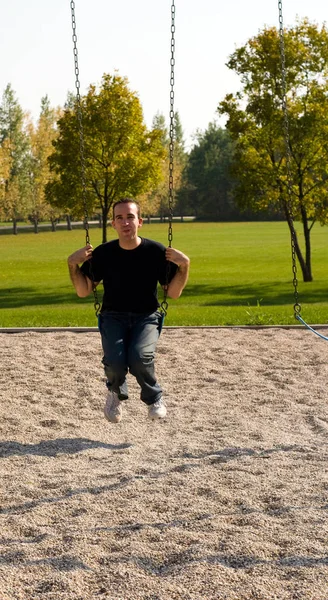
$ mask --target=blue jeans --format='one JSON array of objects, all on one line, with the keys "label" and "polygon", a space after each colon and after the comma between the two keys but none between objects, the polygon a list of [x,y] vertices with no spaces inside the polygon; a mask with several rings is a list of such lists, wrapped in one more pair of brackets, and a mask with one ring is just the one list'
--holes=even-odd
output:
[{"label": "blue jeans", "polygon": [[157,401],[162,396],[162,389],[156,380],[154,363],[156,347],[160,331],[161,314],[157,311],[151,314],[141,314],[126,312],[106,311],[100,315],[99,324],[104,355],[102,360],[107,378],[107,385],[108,389],[117,393],[120,400],[128,399],[128,388],[126,378],[128,371],[135,376],[141,388],[141,399],[145,404],[150,405]]}]

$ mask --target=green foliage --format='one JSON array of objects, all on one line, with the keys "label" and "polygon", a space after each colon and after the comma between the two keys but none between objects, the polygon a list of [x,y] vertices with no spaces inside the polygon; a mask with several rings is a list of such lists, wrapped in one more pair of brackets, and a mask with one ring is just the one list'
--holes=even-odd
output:
[{"label": "green foliage", "polygon": [[[173,246],[179,248],[191,257],[190,279],[180,299],[170,301],[166,325],[247,325],[296,324],[293,314],[294,297],[293,293],[289,235],[288,228],[284,222],[272,223],[175,223],[173,231]],[[92,297],[81,299],[77,297],[68,276],[67,256],[84,243],[84,233],[82,229],[70,231],[42,232],[37,235],[27,234],[2,236],[2,266],[0,276],[0,327],[54,326],[96,326]],[[299,282],[299,298],[302,305],[302,314],[309,323],[326,323],[328,311],[327,280],[327,227],[319,227],[312,233],[315,245],[314,260],[317,276],[316,282],[305,283]],[[167,226],[158,224],[143,225],[141,232],[145,236],[167,244]],[[90,231],[93,245],[101,244],[101,229],[95,228]],[[109,238],[115,238],[115,232],[109,228]]]},{"label": "green foliage", "polygon": [[242,90],[234,95],[230,94],[219,104],[219,112],[228,116],[227,127],[235,141],[234,172],[237,182],[236,197],[240,205],[250,207],[255,210],[271,209],[283,213],[292,231],[293,218],[302,221],[305,240],[305,258],[300,250],[300,246],[296,236],[296,251],[302,270],[304,280],[312,280],[310,232],[314,222],[326,223],[328,218],[328,191],[326,183],[327,177],[328,149],[328,32],[324,25],[321,29],[304,19],[294,28],[286,29],[284,38],[286,61],[286,85],[289,125],[290,177],[287,169],[284,133],[282,74],[279,45],[279,32],[274,28],[265,29],[232,54],[227,65],[241,77]]},{"label": "green foliage", "polygon": [[[85,198],[89,214],[101,209],[103,220],[103,241],[106,241],[106,224],[110,209],[114,201],[123,196],[138,196],[156,184],[160,177],[160,170],[163,148],[161,141],[162,132],[156,129],[148,131],[143,121],[142,107],[136,93],[129,91],[127,78],[105,74],[99,90],[92,84],[86,96],[81,99],[83,121],[86,189]],[[67,103],[63,116],[58,122],[59,136],[54,143],[54,152],[50,158],[51,169],[57,177],[46,186],[46,194],[51,203],[63,209],[69,208],[74,215],[84,214],[84,199],[81,175],[80,152],[80,139],[78,127],[77,108],[71,101]]]},{"label": "green foliage", "polygon": [[38,222],[48,216],[52,221],[56,221],[60,214],[59,211],[49,205],[46,200],[45,195],[45,186],[51,180],[48,158],[52,151],[52,143],[56,138],[57,133],[56,128],[56,122],[59,116],[59,111],[51,108],[48,96],[41,99],[41,108],[39,118],[35,126],[31,121],[29,125],[30,153],[29,152],[28,168],[29,184],[26,191],[29,201],[29,219],[34,225],[35,232],[38,231]]},{"label": "green foliage", "polygon": [[3,94],[2,101],[0,108],[0,213],[4,218],[13,220],[14,228],[17,219],[22,216],[26,216],[28,209],[28,202],[27,198],[28,180],[29,140],[25,130],[24,114],[15,96],[15,94],[9,83]]},{"label": "green foliage", "polygon": [[198,133],[196,143],[190,152],[184,174],[184,185],[179,195],[187,197],[193,214],[202,219],[226,220],[235,218],[238,214],[233,199],[233,180],[230,173],[234,150],[234,146],[230,133],[214,123],[210,123],[207,130],[203,133]]},{"label": "green foliage", "polygon": [[254,306],[249,305],[249,307],[246,311],[247,318],[246,321],[246,325],[252,325],[256,326],[271,325],[275,322],[272,316],[263,310],[263,308],[261,305],[262,299],[256,301],[256,305]]},{"label": "green foliage", "polygon": [[[149,215],[159,215],[161,220],[170,214],[170,198],[169,187],[171,146],[171,141],[164,115],[157,113],[153,120],[153,127],[161,131],[161,141],[164,152],[164,156],[161,162],[161,176],[157,185],[149,192],[139,198],[144,214]],[[183,135],[183,130],[179,114],[180,113],[176,112],[173,119],[173,161],[174,165],[173,172],[173,212],[176,214],[185,215],[185,205],[179,192],[182,184],[182,173],[186,163],[187,157]]]}]

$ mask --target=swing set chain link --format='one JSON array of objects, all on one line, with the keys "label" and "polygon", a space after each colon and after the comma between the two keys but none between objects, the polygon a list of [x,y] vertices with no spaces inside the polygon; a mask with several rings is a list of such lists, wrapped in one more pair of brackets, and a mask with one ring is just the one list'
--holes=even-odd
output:
[{"label": "swing set chain link", "polygon": [[[171,46],[170,69],[170,90],[169,135],[169,201],[168,205],[169,209],[168,244],[168,247],[172,248],[173,234],[173,230],[172,226],[173,220],[174,192],[174,179],[173,175],[174,167],[174,98],[174,92],[175,74],[174,70],[175,66],[175,1],[172,0],[171,11]],[[161,311],[165,318],[167,314],[168,306],[167,298],[167,294],[170,270],[170,266],[168,262],[166,273],[166,283],[164,287],[164,296],[161,305]]]},{"label": "swing set chain link", "polygon": [[175,72],[175,2],[172,0],[171,13],[171,50],[170,69],[171,67],[170,76],[170,111],[169,115],[170,119],[169,138],[170,138],[169,145],[169,222],[168,237],[169,247],[172,247],[173,233],[172,228],[173,216],[174,194],[174,181],[173,177],[174,163],[174,115],[175,117],[174,108],[174,94]]},{"label": "swing set chain link", "polygon": [[298,299],[298,284],[297,273],[296,250],[296,234],[294,226],[294,222],[292,206],[293,202],[292,186],[291,159],[288,110],[287,105],[287,88],[286,65],[285,45],[282,6],[282,0],[278,0],[279,20],[279,40],[280,46],[281,68],[282,94],[283,125],[286,156],[287,184],[288,202],[287,204],[288,216],[290,221],[291,237],[292,270],[293,276],[294,298],[295,298],[294,309],[294,316],[300,315],[301,309]]},{"label": "swing set chain link", "polygon": [[75,81],[77,108],[77,113],[79,137],[80,164],[82,188],[82,192],[84,211],[84,225],[86,232],[86,244],[90,244],[89,233],[89,229],[87,209],[86,188],[86,172],[85,153],[84,136],[83,121],[81,101],[78,58],[77,39],[76,29],[75,6],[74,0],[71,0],[70,5],[71,9],[72,27],[73,52],[74,56]]},{"label": "swing set chain link", "polygon": [[[75,10],[75,4],[74,0],[70,0],[72,31],[73,49],[74,59],[75,79],[76,97],[79,140],[80,164],[80,168],[82,188],[82,195],[84,211],[84,226],[86,237],[86,245],[90,244],[89,228],[87,203],[86,182],[86,170],[85,151],[84,136],[83,119],[80,89],[77,40]],[[90,262],[90,273],[93,283],[94,305],[96,316],[98,317],[101,307],[98,297]]]}]

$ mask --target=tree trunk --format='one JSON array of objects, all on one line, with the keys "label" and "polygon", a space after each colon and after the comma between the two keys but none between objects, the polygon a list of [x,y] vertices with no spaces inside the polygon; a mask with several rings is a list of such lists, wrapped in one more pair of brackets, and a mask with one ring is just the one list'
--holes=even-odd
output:
[{"label": "tree trunk", "polygon": [[290,230],[291,236],[291,240],[294,241],[295,253],[299,262],[302,272],[304,282],[309,282],[313,280],[312,276],[311,267],[310,237],[310,232],[307,226],[307,219],[304,225],[303,214],[302,217],[306,248],[306,260],[304,260],[299,244],[292,217],[286,203],[284,203],[284,210],[287,222]]},{"label": "tree trunk", "polygon": [[16,235],[18,234],[17,221],[17,219],[15,218],[13,218],[13,234]]},{"label": "tree trunk", "polygon": [[55,232],[56,231],[57,221],[58,220],[51,220],[51,228],[52,232]]},{"label": "tree trunk", "polygon": [[[301,213],[303,225],[303,229],[305,242],[305,256],[306,272],[307,278],[304,278],[304,281],[312,281],[313,279],[312,275],[311,258],[311,249],[310,234],[310,230],[308,226],[308,222],[306,210],[302,206]],[[303,274],[304,277],[304,271]]]},{"label": "tree trunk", "polygon": [[108,208],[107,210],[105,206],[102,210],[102,243],[106,243],[107,241],[107,226]]},{"label": "tree trunk", "polygon": [[72,229],[71,218],[69,214],[66,215],[67,226],[67,230],[71,231]]},{"label": "tree trunk", "polygon": [[38,232],[38,220],[36,219],[33,220],[34,226],[34,233],[37,234]]}]

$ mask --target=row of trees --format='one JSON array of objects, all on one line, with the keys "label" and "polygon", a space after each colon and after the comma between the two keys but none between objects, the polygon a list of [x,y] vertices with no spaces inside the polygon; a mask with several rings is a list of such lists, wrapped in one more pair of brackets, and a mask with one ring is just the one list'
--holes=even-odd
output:
[{"label": "row of trees", "polygon": [[2,103],[0,107],[0,218],[12,221],[14,233],[17,233],[17,221],[28,216],[37,228],[37,223],[44,218],[48,218],[54,223],[61,212],[48,204],[45,199],[45,188],[49,178],[49,169],[48,158],[53,149],[52,144],[56,134],[56,123],[59,116],[59,111],[51,108],[47,98],[42,99],[40,115],[36,125],[23,111],[15,97],[15,93],[9,84],[3,94]]},{"label": "row of trees", "polygon": [[[138,197],[147,213],[165,215],[165,176],[168,169],[168,135],[164,117],[160,115],[155,116],[152,128],[148,130],[144,123],[141,105],[136,94],[130,91],[127,80],[116,75],[112,76],[104,74],[100,89],[90,85],[87,95],[80,100],[83,118],[83,149],[84,159],[82,172],[80,154],[81,132],[79,128],[75,98],[70,94],[63,110],[51,108],[47,97],[42,99],[39,119],[35,125],[28,114],[24,114],[10,85],[5,89],[0,110],[0,218],[12,221],[14,233],[17,233],[18,219],[27,218],[34,223],[36,233],[41,220],[50,219],[54,227],[60,215],[67,214],[76,217],[85,216],[85,207],[89,215],[100,212],[102,217],[104,242],[106,238],[106,224],[112,204],[118,198],[124,196]],[[176,173],[182,172],[182,162],[184,155],[182,129],[178,113],[174,119],[175,151],[175,163]]]},{"label": "row of trees", "polygon": [[[310,232],[316,222],[326,224],[328,216],[327,166],[328,162],[328,34],[325,26],[320,27],[304,20],[285,32],[286,89],[289,119],[289,147],[290,163],[288,169],[284,133],[283,96],[279,33],[275,28],[266,28],[229,56],[228,67],[239,75],[242,87],[237,94],[228,94],[219,104],[218,113],[227,119],[225,129],[212,122],[205,132],[198,132],[189,155],[185,152],[182,128],[179,115],[175,114],[174,133],[174,152],[175,214],[182,216],[191,213],[202,219],[228,220],[245,217],[285,218],[291,230],[305,282],[312,280]],[[52,109],[47,98],[42,99],[40,116],[36,125],[23,113],[10,86],[5,90],[0,111],[0,217],[12,220],[15,229],[18,218],[28,215],[36,229],[40,219],[49,218],[54,224],[61,213],[83,217],[85,202],[89,213],[102,212],[103,240],[106,241],[106,225],[112,204],[117,198],[128,195],[139,198],[145,215],[159,215],[164,218],[168,211],[168,131],[163,115],[156,115],[150,130],[145,126],[140,102],[137,95],[129,89],[127,80],[117,75],[104,74],[100,88],[92,86],[81,100],[84,135],[84,163],[85,187],[81,178],[80,147],[76,100],[70,95],[63,109]],[[304,236],[304,256],[294,228],[295,219],[301,220]]]}]

